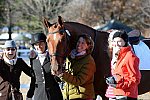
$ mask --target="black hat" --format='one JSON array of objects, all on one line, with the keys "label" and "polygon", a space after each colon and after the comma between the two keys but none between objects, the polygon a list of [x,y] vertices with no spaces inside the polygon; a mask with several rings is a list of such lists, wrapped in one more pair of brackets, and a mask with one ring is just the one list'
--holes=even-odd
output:
[{"label": "black hat", "polygon": [[46,35],[43,33],[35,33],[37,34],[33,34],[31,41],[31,44],[34,45],[34,44],[42,41],[42,42],[46,42]]},{"label": "black hat", "polygon": [[114,33],[113,38],[114,39],[116,37],[118,37],[122,38],[125,42],[125,46],[129,45],[128,44],[128,36],[126,32],[124,31],[118,31]]},{"label": "black hat", "polygon": [[141,32],[138,30],[134,30],[128,33],[128,35],[130,44],[135,44],[139,42],[140,40]]}]

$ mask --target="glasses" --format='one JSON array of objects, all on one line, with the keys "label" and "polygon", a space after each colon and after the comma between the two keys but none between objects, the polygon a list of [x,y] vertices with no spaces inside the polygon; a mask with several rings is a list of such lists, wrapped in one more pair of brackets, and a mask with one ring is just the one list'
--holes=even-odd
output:
[{"label": "glasses", "polygon": [[9,50],[14,51],[17,49],[13,48],[6,48],[7,51],[11,51]]}]

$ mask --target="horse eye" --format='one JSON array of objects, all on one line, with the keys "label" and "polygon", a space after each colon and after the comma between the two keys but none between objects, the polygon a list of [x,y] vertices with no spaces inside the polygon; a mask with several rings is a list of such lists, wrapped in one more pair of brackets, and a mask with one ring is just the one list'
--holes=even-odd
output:
[{"label": "horse eye", "polygon": [[59,33],[62,35],[65,33],[61,32]]}]

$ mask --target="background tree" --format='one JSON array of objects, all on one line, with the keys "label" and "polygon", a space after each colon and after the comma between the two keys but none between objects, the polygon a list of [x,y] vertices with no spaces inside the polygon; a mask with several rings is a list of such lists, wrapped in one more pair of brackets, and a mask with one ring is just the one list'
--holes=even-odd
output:
[{"label": "background tree", "polygon": [[0,0],[0,13],[1,11],[0,16],[0,28],[2,25],[3,27],[5,23],[6,24],[4,17],[4,13],[2,13],[6,11],[4,10],[6,10],[4,4],[4,0]]},{"label": "background tree", "polygon": [[16,16],[11,18],[13,19],[15,24],[19,26],[23,26],[23,28],[29,31],[33,30],[31,31],[33,32],[45,30],[42,23],[43,17],[45,17],[51,19],[52,19],[62,11],[61,8],[62,10],[63,5],[65,5],[67,1],[61,0],[27,0],[29,1],[23,0],[8,0],[8,1],[11,5],[11,6],[15,8],[14,11],[13,15],[14,15]]},{"label": "background tree", "polygon": [[[144,32],[144,30],[150,28],[149,24],[150,22],[150,1],[148,0],[81,0],[83,1],[77,0],[72,0],[71,2],[67,4],[64,9],[66,11],[63,13],[64,19],[66,19],[68,21],[75,21],[80,22],[86,24],[90,26],[102,25],[107,23],[109,20],[114,19],[118,20],[127,25],[133,28],[139,29]],[[70,10],[67,10],[68,9]]]},{"label": "background tree", "polygon": [[[65,0],[27,0],[29,1],[23,0],[1,0],[0,3],[1,4],[2,1],[9,2],[11,10],[12,24],[13,25],[18,26],[22,26],[22,28],[28,31],[32,32],[46,30],[43,26],[42,21],[43,17],[49,18],[48,19],[52,22],[56,19],[58,15],[61,15],[64,19],[66,21],[76,21],[93,27],[94,26],[106,24],[109,20],[114,19],[118,20],[125,24],[126,24],[131,27],[134,28],[142,30],[149,29],[150,27],[150,0],[71,0],[73,1]],[[3,17],[6,18],[0,22],[1,24],[8,20],[7,17]],[[4,8],[8,8],[7,3],[6,5],[5,3]],[[1,7],[0,5],[0,9],[0,10],[4,10]],[[6,11],[1,11],[5,14]]]},{"label": "background tree", "polygon": [[142,0],[141,3],[140,9],[142,12],[141,16],[140,17],[140,21],[145,27],[149,28],[150,26],[150,0]]}]

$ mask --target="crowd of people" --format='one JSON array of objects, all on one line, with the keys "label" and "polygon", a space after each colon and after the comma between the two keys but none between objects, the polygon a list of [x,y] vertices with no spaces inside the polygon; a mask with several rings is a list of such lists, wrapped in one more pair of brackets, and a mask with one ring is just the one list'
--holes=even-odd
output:
[{"label": "crowd of people", "polygon": [[[79,35],[77,41],[75,49],[72,50],[68,58],[71,65],[69,70],[65,70],[60,73],[55,75],[51,73],[51,59],[48,50],[46,40],[46,36],[43,32],[34,34],[31,42],[33,49],[30,54],[30,66],[27,65],[22,59],[17,57],[17,47],[15,41],[11,40],[7,40],[4,45],[3,54],[0,59],[0,100],[23,100],[22,95],[20,91],[20,76],[22,71],[27,75],[31,77],[31,81],[29,91],[28,89],[26,100],[85,100],[95,100],[96,98],[94,91],[93,80],[94,82],[94,73],[96,70],[96,66],[93,58],[91,55],[94,47],[94,43],[90,36],[83,34],[84,35]],[[108,84],[108,88],[106,92],[106,97],[110,100],[137,100],[138,96],[138,86],[140,82],[141,77],[140,68],[141,68],[149,64],[146,63],[150,56],[147,56],[147,58],[143,58],[141,52],[142,51],[138,52],[138,50],[142,45],[145,50],[147,49],[148,54],[150,54],[149,48],[140,40],[141,32],[137,30],[134,30],[128,33],[124,31],[120,30],[109,30],[110,36],[108,41],[109,43],[109,52],[111,60],[111,76],[106,78],[106,84]],[[61,90],[57,81],[59,79],[65,82],[64,90]]]}]

